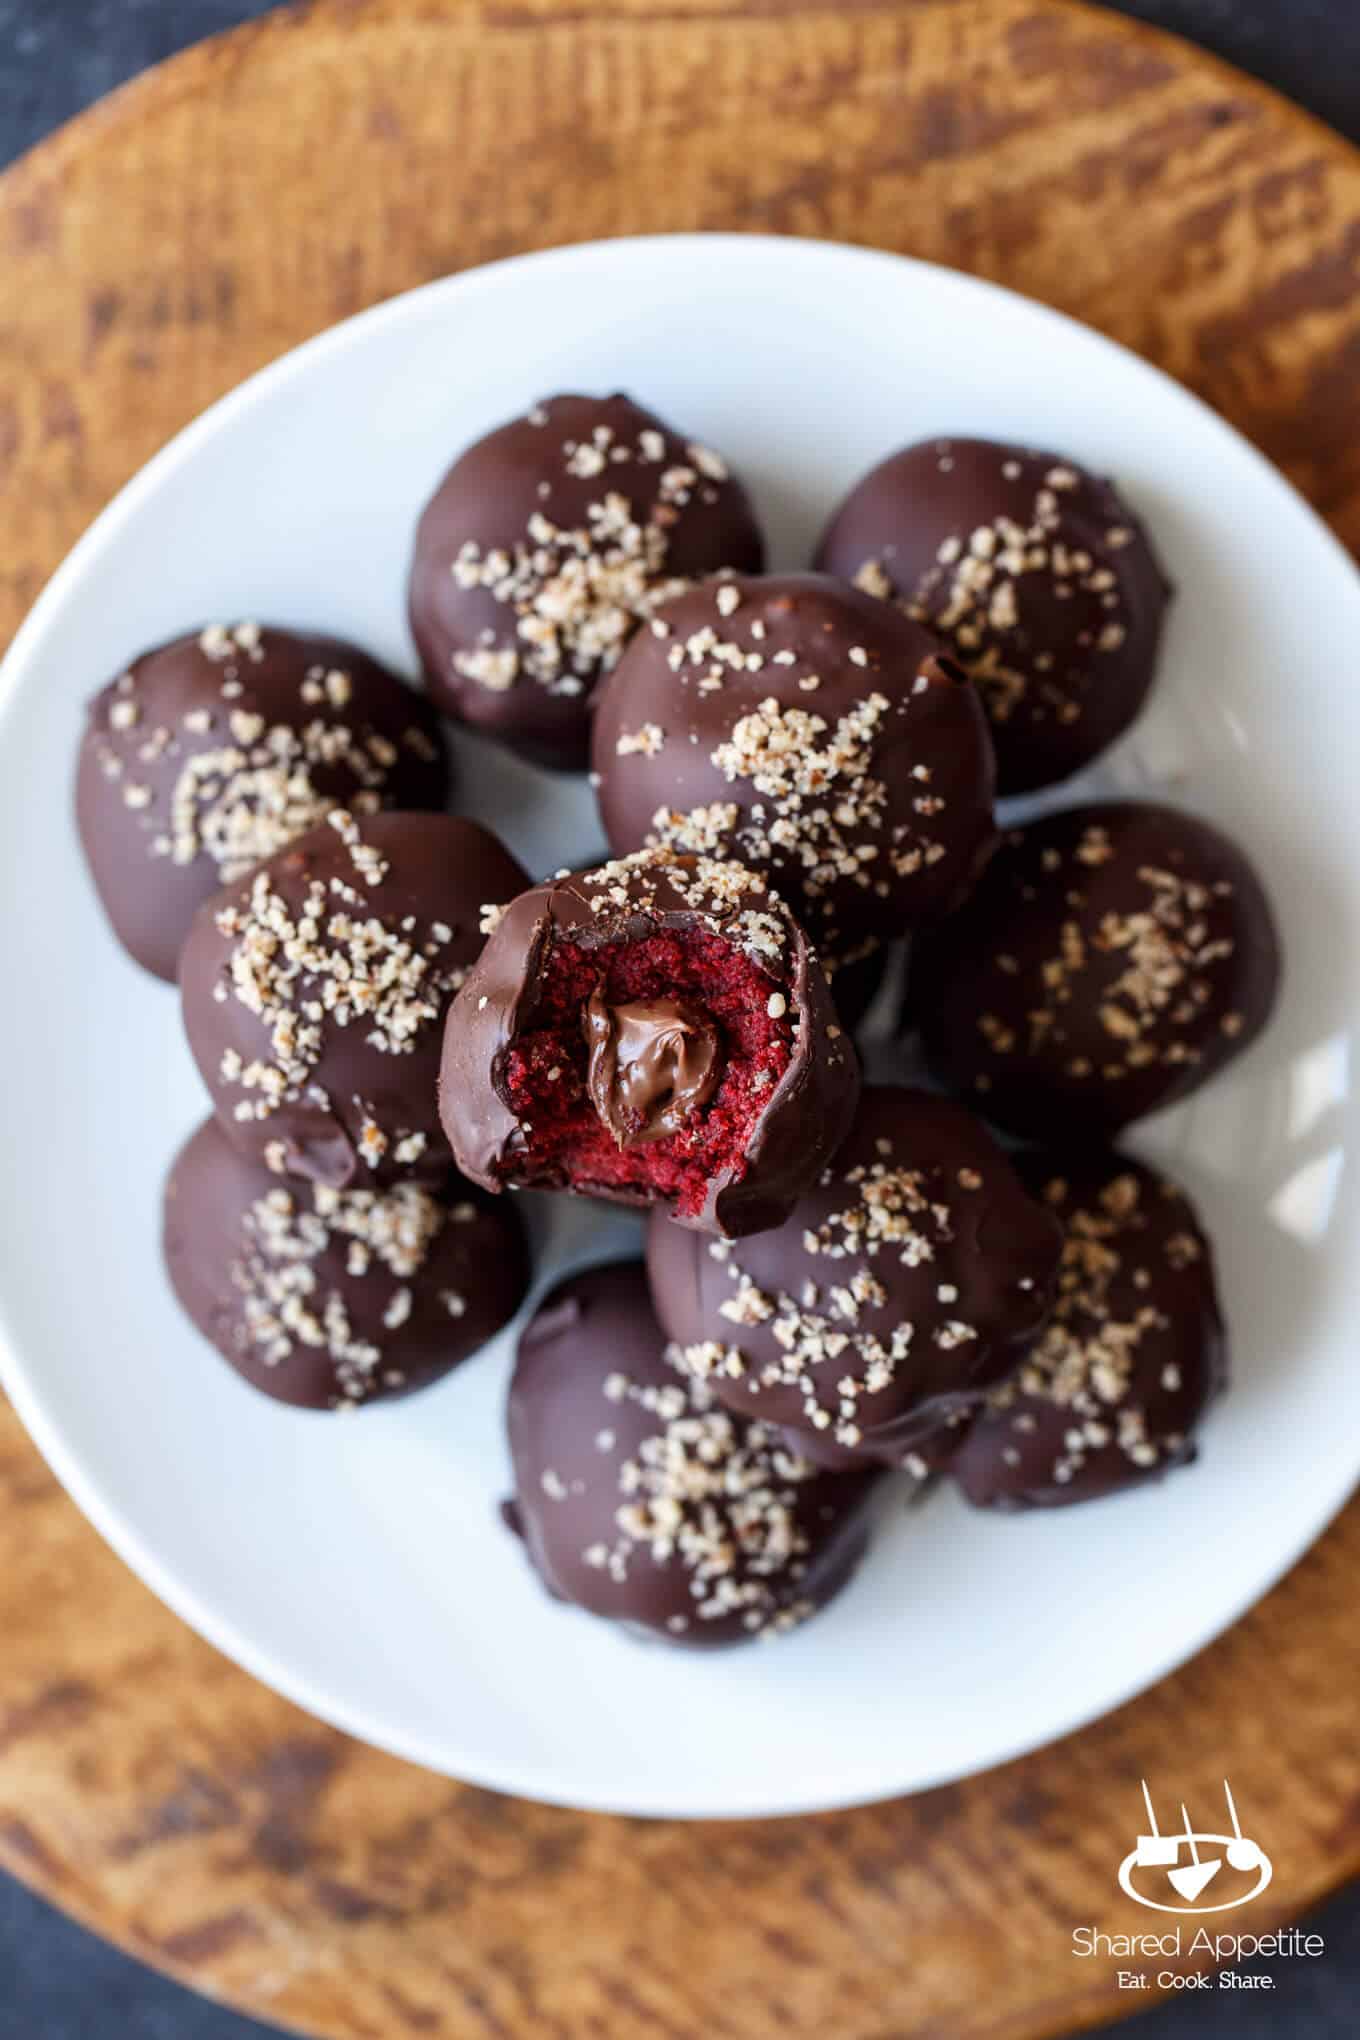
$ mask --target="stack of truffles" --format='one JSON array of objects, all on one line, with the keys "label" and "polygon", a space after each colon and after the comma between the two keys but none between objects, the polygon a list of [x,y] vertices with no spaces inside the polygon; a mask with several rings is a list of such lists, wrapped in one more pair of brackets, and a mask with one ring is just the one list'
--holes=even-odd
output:
[{"label": "stack of truffles", "polygon": [[[669,1641],[707,1645],[783,1633],[836,1594],[863,1555],[887,1474],[952,1479],[974,1505],[1011,1509],[1091,1500],[1183,1466],[1227,1366],[1210,1246],[1185,1191],[1106,1142],[1202,1085],[1260,1033],[1278,987],[1278,946],[1263,889],[1238,847],[1176,808],[1108,799],[998,832],[994,798],[1053,786],[1089,764],[1132,723],[1153,681],[1170,590],[1145,531],[1111,486],[1055,454],[961,438],[909,446],[863,477],[830,520],[811,571],[770,575],[748,496],[721,458],[623,397],[546,400],[461,455],[422,514],[409,605],[427,686],[419,696],[354,645],[255,624],[204,628],[140,657],[92,702],[78,772],[78,826],[109,921],[132,957],[178,987],[212,1111],[169,1171],[163,1244],[172,1285],[189,1318],[251,1384],[285,1403],[340,1411],[427,1386],[471,1356],[522,1304],[531,1272],[511,1189],[575,1193],[647,1212],[646,1260],[585,1268],[543,1298],[522,1332],[507,1408],[516,1492],[504,1512],[552,1594]],[[550,771],[591,770],[609,861],[534,882],[485,828],[447,813],[451,763],[437,710]],[[932,1085],[863,1084],[854,1037],[899,939],[910,941],[900,1035],[914,1039]]]}]

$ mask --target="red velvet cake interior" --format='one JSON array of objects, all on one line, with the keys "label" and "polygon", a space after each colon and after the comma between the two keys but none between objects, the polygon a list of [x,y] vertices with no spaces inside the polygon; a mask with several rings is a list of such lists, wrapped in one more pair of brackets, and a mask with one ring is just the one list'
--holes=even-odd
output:
[{"label": "red velvet cake interior", "polygon": [[[679,1217],[692,1216],[702,1208],[708,1179],[721,1170],[744,1176],[750,1137],[793,1053],[794,1035],[784,996],[770,977],[731,943],[698,929],[683,929],[587,949],[572,941],[555,940],[530,1028],[520,1033],[506,1055],[502,1073],[503,1091],[525,1138],[523,1181],[564,1174],[578,1190],[597,1187],[674,1200]],[[597,991],[609,1009],[645,1009],[657,1002],[683,1009],[716,1032],[717,1086],[672,1135],[622,1147],[597,1114],[587,1086],[587,1014]]]}]

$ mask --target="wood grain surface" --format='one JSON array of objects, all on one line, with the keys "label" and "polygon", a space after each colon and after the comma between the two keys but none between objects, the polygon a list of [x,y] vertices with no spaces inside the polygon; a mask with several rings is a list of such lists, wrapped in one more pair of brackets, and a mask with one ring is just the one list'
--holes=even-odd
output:
[{"label": "wood grain surface", "polygon": [[[78,531],[169,434],[253,369],[344,315],[428,278],[522,249],[637,230],[740,228],[811,234],[909,251],[979,272],[1068,310],[1129,344],[1196,389],[1279,462],[1353,547],[1360,547],[1360,158],[1308,118],[1188,47],[1096,10],[1033,0],[318,0],[191,52],[97,107],[0,178],[0,635],[6,638]],[[1214,1801],[1226,1770],[1277,1865],[1252,1929],[1278,1924],[1360,1868],[1359,1629],[1360,1509],[1352,1508],[1296,1571],[1230,1635],[1149,1695],[1074,1739],[970,1782],[878,1808],[791,1822],[692,1826],[575,1816],[442,1781],[346,1740],[273,1697],[178,1624],[99,1542],[5,1410],[0,1420],[0,1860],[105,1935],[244,2010],[338,2040],[658,2034],[662,2039],[1033,2040],[1119,2015],[1113,1964],[1073,1958],[1071,1928],[1136,1929],[1113,1878],[1135,1823],[1139,1776],[1170,1772],[1191,1804]]]}]

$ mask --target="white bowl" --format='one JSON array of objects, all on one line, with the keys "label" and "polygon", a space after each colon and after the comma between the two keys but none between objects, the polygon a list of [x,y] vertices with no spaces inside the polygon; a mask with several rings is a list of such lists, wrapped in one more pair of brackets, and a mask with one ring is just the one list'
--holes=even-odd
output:
[{"label": "white bowl", "polygon": [[[620,240],[520,259],[431,286],[348,322],[256,377],[181,435],[117,498],[60,569],[13,645],[3,672],[0,760],[0,1031],[9,1163],[0,1208],[0,1341],[4,1383],[57,1474],[114,1547],[175,1610],[241,1664],[318,1715],[421,1764],[493,1787],[578,1806],[695,1816],[793,1813],[914,1791],[981,1769],[1077,1728],[1168,1672],[1230,1623],[1299,1556],[1349,1494],[1360,1463],[1360,1272],[1352,1169],[1358,1114],[1350,1067],[1360,1009],[1360,819],[1355,804],[1360,578],[1321,524],[1256,452],[1169,380],[1080,326],[990,286],[902,259],[786,238]],[[508,1481],[501,1423],[510,1334],[428,1394],[339,1423],[281,1409],[247,1390],[175,1312],[158,1263],[158,1199],[167,1159],[204,1110],[170,993],[124,960],[103,924],[77,850],[67,797],[83,700],[138,649],[207,619],[249,616],[349,634],[411,671],[403,585],[414,516],[454,451],[541,393],[622,386],[724,452],[752,484],[780,565],[802,563],[827,511],[864,468],[904,441],[949,430],[1031,440],[1114,474],[1150,525],[1180,589],[1155,701],[1132,735],[1057,802],[1112,788],[1180,800],[1241,837],[1268,878],[1287,944],[1286,994],[1269,1034],[1225,1076],[1130,1142],[1187,1180],[1218,1243],[1236,1383],[1205,1428],[1201,1461],[1162,1486],[1083,1508],[1009,1519],[970,1512],[951,1492],[892,1516],[857,1580],[828,1612],[785,1641],[714,1657],[644,1646],[546,1598],[496,1511]],[[600,840],[586,783],[547,778],[462,737],[465,802],[538,871],[590,856]],[[637,1237],[632,1222],[582,1204],[534,1200],[541,1280]]]}]

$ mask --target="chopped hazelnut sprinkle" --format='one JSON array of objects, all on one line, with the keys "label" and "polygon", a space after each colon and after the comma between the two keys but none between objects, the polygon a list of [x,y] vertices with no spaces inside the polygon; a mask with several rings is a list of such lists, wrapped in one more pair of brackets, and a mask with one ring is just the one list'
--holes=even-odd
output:
[{"label": "chopped hazelnut sprinkle", "polygon": [[1232,842],[1192,816],[1150,803],[1127,800],[1065,809],[1008,834],[962,912],[918,942],[911,959],[910,1003],[931,1068],[949,1086],[979,1095],[996,1123],[1041,1139],[1060,1137],[1068,1123],[1091,1139],[1186,1096],[1254,1038],[1269,1016],[1279,978],[1279,948],[1270,906],[1249,863]]},{"label": "chopped hazelnut sprinkle", "polygon": [[448,997],[467,973],[439,966],[443,943],[405,918],[397,923],[368,895],[380,888],[387,867],[364,841],[351,815],[338,810],[329,819],[348,846],[364,891],[340,878],[310,880],[296,909],[275,888],[267,871],[258,872],[243,900],[226,905],[216,913],[217,929],[230,940],[228,994],[261,1020],[269,1032],[269,1055],[235,1065],[224,1077],[248,1093],[234,1108],[238,1119],[263,1119],[305,1090],[322,1055],[326,1029],[362,1027],[367,1044],[392,1056],[410,1052],[419,1033],[440,1019]]},{"label": "chopped hazelnut sprinkle", "polygon": [[[665,1357],[677,1371],[676,1382],[659,1387],[612,1375],[603,1389],[605,1404],[633,1403],[655,1419],[655,1429],[618,1462],[614,1538],[582,1552],[583,1560],[621,1583],[635,1564],[679,1565],[688,1577],[693,1621],[700,1623],[738,1616],[752,1636],[767,1637],[786,1633],[812,1613],[812,1604],[797,1597],[796,1584],[807,1568],[810,1543],[799,1513],[800,1490],[819,1478],[818,1469],[792,1450],[767,1426],[742,1420],[716,1406],[703,1384],[688,1375],[672,1348]],[[600,1433],[602,1452],[613,1448],[613,1426]]]},{"label": "chopped hazelnut sprinkle", "polygon": [[[884,735],[893,704],[873,685],[833,724],[812,708],[784,705],[771,695],[740,717],[709,753],[726,783],[746,782],[761,799],[743,811],[734,803],[712,802],[685,811],[661,807],[652,818],[650,840],[695,853],[726,847],[752,863],[793,862],[803,898],[814,904],[839,885],[887,894],[886,870],[900,879],[938,862],[947,854],[945,845],[926,829],[889,826],[893,807],[885,781],[872,770],[875,746]],[[722,690],[726,673],[761,671],[764,658],[705,626],[670,648],[671,670],[702,692]],[[654,741],[620,740],[619,752],[659,753],[666,733],[653,723]],[[913,804],[922,822],[944,811],[945,801],[922,793]],[[720,616],[732,614],[737,589],[720,583],[713,598]],[[847,656],[857,667],[871,669],[875,663],[863,647],[853,646]],[[798,681],[805,692],[816,692],[821,676],[811,671]],[[772,663],[798,665],[796,654],[777,653]],[[928,783],[930,768],[917,767],[917,775]]]},{"label": "chopped hazelnut sprinkle", "polygon": [[1059,1178],[1048,1185],[1047,1198],[1066,1220],[1066,1238],[1053,1317],[1012,1378],[991,1394],[990,1411],[1008,1417],[1018,1433],[1034,1432],[1036,1403],[1062,1415],[1047,1476],[1060,1489],[1077,1479],[1093,1454],[1109,1451],[1124,1459],[1132,1473],[1145,1474],[1185,1456],[1186,1434],[1174,1421],[1169,1428],[1153,1406],[1182,1388],[1182,1370],[1173,1362],[1149,1361],[1146,1349],[1162,1350],[1171,1322],[1163,1305],[1167,1271],[1181,1275],[1204,1257],[1198,1235],[1183,1228],[1168,1236],[1142,1208],[1156,1193],[1150,1180],[1131,1170],[1111,1177],[1096,1197],[1067,1210],[1068,1186]]},{"label": "chopped hazelnut sprinkle", "polygon": [[1066,1229],[1053,1316],[1005,1380],[991,1389],[983,1412],[952,1454],[950,1467],[966,1496],[980,1506],[1019,1507],[1075,1503],[1133,1486],[1191,1458],[1198,1421],[1225,1378],[1224,1342],[1209,1250],[1188,1197],[1173,1184],[1136,1160],[1084,1146],[1066,1153],[1030,1155],[1025,1166],[1029,1183]]},{"label": "chopped hazelnut sprinkle", "polygon": [[[955,1238],[955,1217],[934,1179],[937,1174],[881,1162],[854,1166],[842,1175],[846,1203],[802,1238],[804,1254],[827,1265],[822,1282],[805,1281],[798,1295],[761,1289],[742,1268],[742,1242],[719,1242],[709,1251],[724,1267],[734,1291],[718,1308],[739,1334],[734,1344],[709,1339],[680,1349],[685,1368],[700,1381],[721,1373],[737,1380],[749,1376],[751,1388],[789,1383],[801,1391],[803,1418],[816,1431],[833,1431],[837,1442],[851,1447],[861,1442],[860,1398],[882,1394],[908,1359],[918,1328],[902,1319],[885,1331],[867,1322],[867,1312],[886,1308],[890,1295],[881,1278],[891,1260],[913,1269],[932,1262]],[[777,1359],[752,1376],[739,1342],[740,1328],[767,1324],[780,1351]],[[922,1333],[945,1351],[977,1340],[977,1328],[951,1317]],[[834,1165],[822,1177],[824,1186],[836,1182]],[[951,1302],[958,1290],[946,1284]]]},{"label": "chopped hazelnut sprinkle", "polygon": [[565,440],[559,450],[564,477],[599,482],[601,492],[587,507],[583,523],[559,526],[540,507],[530,515],[523,537],[512,545],[485,548],[469,538],[461,547],[449,570],[461,590],[485,589],[514,615],[514,644],[505,645],[488,629],[483,645],[454,652],[455,670],[492,691],[506,691],[524,677],[559,695],[582,694],[595,676],[612,668],[638,623],[690,582],[667,571],[671,526],[696,496],[711,499],[712,485],[728,479],[725,465],[709,448],[689,444],[685,457],[646,477],[646,490],[657,497],[648,514],[640,516],[628,491],[629,474],[664,463],[667,441],[650,427],[628,440],[601,422],[585,441]]},{"label": "chopped hazelnut sprinkle", "polygon": [[106,776],[117,780],[163,759],[179,766],[172,780],[149,784],[132,777],[123,794],[127,805],[146,814],[146,853],[184,868],[203,855],[213,860],[221,883],[230,884],[324,819],[337,802],[318,782],[350,781],[345,800],[357,815],[378,813],[403,752],[428,763],[437,755],[427,734],[415,726],[401,733],[400,742],[339,717],[354,693],[349,673],[317,665],[308,669],[299,684],[299,707],[317,711],[284,721],[233,705],[241,696],[240,670],[264,662],[269,637],[257,624],[211,625],[198,636],[198,650],[222,671],[220,707],[187,709],[175,722],[156,721],[139,698],[135,673],[124,675],[107,712],[108,733],[97,739]]},{"label": "chopped hazelnut sprinkle", "polygon": [[[897,588],[887,559],[868,558],[855,574],[855,585],[885,600],[900,597],[908,614],[945,635],[981,688],[993,721],[1004,725],[1033,688],[1043,697],[1045,706],[1062,724],[1078,720],[1085,711],[1082,693],[1072,689],[1069,676],[1055,677],[1034,659],[1029,646],[1047,634],[1030,628],[1027,613],[1035,588],[1046,600],[1070,600],[1075,593],[1092,597],[1108,615],[1103,625],[1076,648],[1083,653],[1120,651],[1127,636],[1118,577],[1088,550],[1062,541],[1063,495],[1080,487],[1080,477],[1062,464],[1051,467],[1014,514],[1001,513],[971,529],[947,534],[938,545],[934,562],[910,589]],[[1001,470],[1004,480],[1020,483],[1024,469],[1011,460]],[[1017,647],[1008,658],[1008,641]]]},{"label": "chopped hazelnut sprinkle", "polygon": [[[232,1280],[242,1299],[241,1340],[265,1366],[283,1365],[299,1346],[323,1350],[335,1369],[337,1402],[360,1403],[372,1393],[383,1364],[383,1347],[375,1338],[358,1334],[354,1325],[355,1296],[345,1286],[368,1283],[384,1289],[387,1298],[380,1312],[363,1314],[366,1321],[376,1315],[385,1329],[396,1333],[409,1318],[413,1303],[409,1283],[419,1275],[452,1214],[430,1191],[407,1182],[385,1189],[334,1190],[320,1185],[278,1187],[253,1203],[244,1215],[244,1248],[232,1267]],[[343,1244],[345,1282],[325,1282],[317,1264]]]}]

